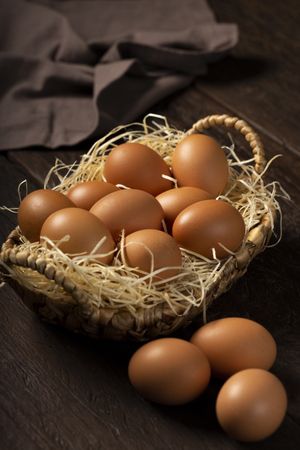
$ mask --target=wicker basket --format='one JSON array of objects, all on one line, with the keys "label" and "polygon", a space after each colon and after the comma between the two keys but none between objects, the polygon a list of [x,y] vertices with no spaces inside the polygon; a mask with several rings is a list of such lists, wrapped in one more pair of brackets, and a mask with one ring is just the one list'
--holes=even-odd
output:
[{"label": "wicker basket", "polygon": [[[57,271],[51,262],[28,252],[20,251],[18,247],[20,234],[18,227],[11,232],[2,247],[0,258],[12,273],[17,266],[29,268],[42,274],[47,279],[60,286],[69,295],[60,301],[59,299],[54,300],[35,291],[34,285],[25,287],[16,282],[12,276],[7,277],[3,274],[4,278],[16,291],[20,296],[25,304],[37,313],[43,319],[49,322],[61,325],[69,329],[94,337],[119,340],[124,339],[134,339],[143,340],[169,334],[180,327],[189,324],[193,318],[201,313],[203,307],[190,307],[187,314],[178,314],[173,311],[166,302],[149,308],[140,308],[134,316],[124,309],[110,308],[96,308],[82,293],[76,284],[61,271]],[[246,238],[246,242],[241,249],[230,261],[222,272],[222,276],[212,284],[206,294],[205,305],[229,289],[233,282],[244,274],[250,261],[260,252],[264,249],[272,233],[272,224],[275,217],[275,207],[270,214],[266,214],[261,217],[260,223],[250,230]],[[225,115],[213,115],[204,118],[195,123],[187,133],[187,135],[214,127],[233,128],[242,134],[251,147],[255,163],[255,169],[257,173],[262,173],[266,164],[263,147],[258,136],[246,122],[238,118]]]}]

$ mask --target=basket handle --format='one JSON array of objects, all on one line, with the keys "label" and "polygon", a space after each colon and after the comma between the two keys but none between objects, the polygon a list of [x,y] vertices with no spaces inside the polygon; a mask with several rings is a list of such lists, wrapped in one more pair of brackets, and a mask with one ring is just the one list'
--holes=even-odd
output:
[{"label": "basket handle", "polygon": [[254,157],[255,163],[255,169],[257,173],[262,173],[266,165],[265,153],[262,142],[257,134],[253,129],[247,122],[236,117],[225,114],[219,115],[218,113],[214,115],[210,115],[199,120],[188,130],[186,134],[188,135],[208,129],[214,127],[218,127],[233,128],[242,134],[250,146]]},{"label": "basket handle", "polygon": [[[28,268],[38,272],[49,280],[54,280],[56,284],[64,289],[66,293],[71,295],[77,303],[85,303],[85,297],[76,286],[74,282],[61,270],[56,270],[51,261],[37,255],[33,255],[27,250],[19,251],[17,246],[20,242],[20,232],[19,227],[12,230],[7,239],[3,244],[0,250],[0,260],[9,265],[16,265],[21,267]],[[5,274],[0,271],[0,282],[5,280]]]}]

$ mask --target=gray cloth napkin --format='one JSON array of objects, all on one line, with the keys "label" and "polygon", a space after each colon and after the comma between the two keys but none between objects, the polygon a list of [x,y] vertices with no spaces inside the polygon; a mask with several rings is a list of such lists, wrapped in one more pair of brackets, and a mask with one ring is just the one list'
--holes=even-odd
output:
[{"label": "gray cloth napkin", "polygon": [[51,1],[1,0],[0,19],[0,149],[5,150],[40,145],[50,148],[78,143],[86,138],[97,137],[117,125],[130,122],[142,114],[150,111],[153,105],[166,96],[188,85],[197,76],[205,72],[207,63],[216,60],[237,43],[237,27],[233,24],[216,23],[214,16],[205,0],[137,0],[123,1],[119,0]]}]

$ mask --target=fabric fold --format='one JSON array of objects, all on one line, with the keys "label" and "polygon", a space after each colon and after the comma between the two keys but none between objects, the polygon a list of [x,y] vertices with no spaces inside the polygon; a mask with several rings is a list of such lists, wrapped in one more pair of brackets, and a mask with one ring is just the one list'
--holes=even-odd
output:
[{"label": "fabric fold", "polygon": [[134,120],[163,98],[189,85],[195,77],[205,73],[207,63],[220,58],[237,43],[238,33],[235,24],[218,24],[205,0],[171,0],[165,3],[158,0],[105,1],[101,0],[85,1],[2,0],[0,23],[0,149],[5,150],[21,148],[37,145],[52,148],[77,144],[86,138],[97,137],[119,124]]}]

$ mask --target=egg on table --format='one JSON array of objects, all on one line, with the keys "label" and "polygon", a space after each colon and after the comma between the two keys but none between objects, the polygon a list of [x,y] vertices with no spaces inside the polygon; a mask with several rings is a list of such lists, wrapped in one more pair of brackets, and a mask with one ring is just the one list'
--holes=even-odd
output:
[{"label": "egg on table", "polygon": [[228,181],[229,173],[227,158],[223,150],[216,140],[204,134],[193,134],[186,137],[178,143],[174,151],[172,161],[172,167],[173,175],[177,180],[179,186],[192,186],[200,188],[212,194],[215,198],[223,192]]},{"label": "egg on table", "polygon": [[94,181],[90,181],[80,182],[71,187],[66,194],[69,199],[74,203],[74,205],[80,208],[88,210],[99,200],[105,196],[112,192],[118,191],[118,189],[115,185],[101,181],[96,180]]},{"label": "egg on table", "polygon": [[155,196],[161,192],[172,187],[172,182],[164,178],[163,175],[170,176],[170,170],[167,164],[159,154],[148,146],[138,143],[125,143],[116,147],[111,151],[106,160],[103,173],[106,181],[115,184],[120,184],[130,188],[138,189],[146,191]]},{"label": "egg on table", "polygon": [[67,208],[55,212],[48,217],[44,223],[41,230],[41,242],[45,242],[45,237],[56,243],[67,236],[67,240],[60,242],[59,247],[63,252],[71,257],[75,255],[82,254],[86,255],[91,253],[101,241],[103,241],[99,248],[96,250],[94,259],[102,263],[107,264],[112,261],[115,244],[110,232],[104,224],[95,216],[85,209],[75,208]]},{"label": "egg on table", "polygon": [[90,212],[100,219],[112,233],[114,239],[118,240],[123,229],[125,230],[125,236],[138,230],[147,228],[160,229],[162,225],[162,221],[164,214],[161,206],[157,200],[149,193],[141,190],[133,189],[120,189],[119,191],[109,194],[101,199],[91,208]]},{"label": "egg on table", "polygon": [[182,261],[181,252],[178,245],[173,237],[162,231],[153,229],[143,229],[130,234],[125,238],[124,247],[124,255],[126,264],[132,267],[136,267],[140,271],[148,273],[158,270],[160,271],[155,276],[155,280],[167,279],[176,275],[180,272]]},{"label": "egg on table", "polygon": [[39,241],[40,233],[43,224],[47,218],[54,212],[61,209],[73,207],[75,206],[70,199],[60,192],[48,189],[39,189],[28,194],[21,202],[18,211],[18,224],[23,235],[31,242],[35,242]]},{"label": "egg on table", "polygon": [[287,408],[287,397],[285,389],[280,380],[270,372],[260,369],[253,368],[240,371],[229,378],[222,387],[218,395],[216,403],[216,411],[218,420],[221,426],[229,436],[239,441],[250,442],[258,441],[266,438],[275,432],[282,422],[285,416]]},{"label": "egg on table", "polygon": [[241,370],[249,368],[259,368],[267,370],[271,368],[275,361],[277,352],[276,344],[274,339],[270,333],[264,327],[258,323],[248,319],[236,317],[230,317],[213,321],[206,324],[197,330],[193,335],[191,339],[192,343],[200,348],[206,355],[210,363],[213,374],[219,377],[227,377]]},{"label": "egg on table", "polygon": [[213,248],[215,249],[216,257],[220,259],[228,255],[227,249],[233,252],[238,250],[243,241],[245,233],[245,226],[243,218],[237,209],[227,202],[220,200],[204,200],[195,203],[187,207],[178,215],[173,224],[172,231],[173,236],[180,246],[211,259],[213,258]]},{"label": "egg on table", "polygon": [[198,397],[206,388],[209,382],[210,376],[210,367],[206,357],[201,350],[189,342],[176,338],[162,338],[147,343],[138,349],[131,358],[129,362],[128,373],[130,381],[135,388],[143,397],[154,402],[167,405],[178,405],[186,403]]}]

